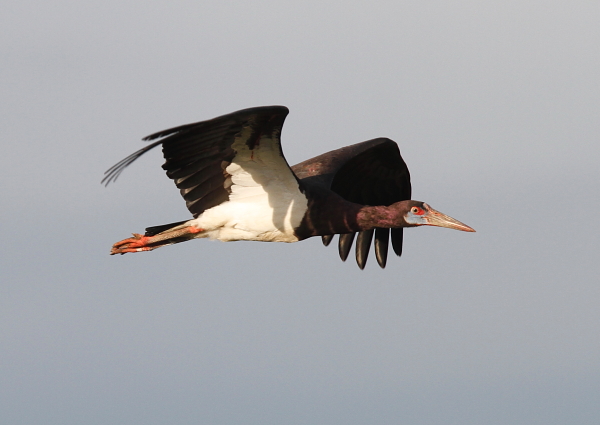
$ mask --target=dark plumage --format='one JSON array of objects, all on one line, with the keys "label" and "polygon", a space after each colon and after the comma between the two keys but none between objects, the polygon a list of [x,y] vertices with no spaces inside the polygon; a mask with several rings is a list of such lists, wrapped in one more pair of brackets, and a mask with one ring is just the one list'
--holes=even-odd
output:
[{"label": "dark plumage", "polygon": [[147,228],[145,235],[137,235],[114,244],[111,254],[153,250],[158,247],[201,237],[223,240],[252,240],[293,242],[319,235],[327,246],[335,234],[339,234],[339,255],[345,261],[356,236],[356,258],[360,269],[364,268],[373,238],[376,258],[381,268],[385,267],[391,233],[392,248],[397,255],[402,254],[403,228],[424,225],[447,227],[465,231],[475,231],[469,227],[434,210],[425,203],[411,200],[410,174],[396,143],[386,138],[375,139],[338,149],[305,161],[290,168],[283,155],[280,144],[280,133],[288,110],[281,105],[246,109],[209,120],[165,130],[148,136],[144,140],[158,140],[121,161],[106,172],[102,183],[114,182],[126,166],[151,149],[161,144],[166,161],[163,167],[179,189],[195,219]]}]

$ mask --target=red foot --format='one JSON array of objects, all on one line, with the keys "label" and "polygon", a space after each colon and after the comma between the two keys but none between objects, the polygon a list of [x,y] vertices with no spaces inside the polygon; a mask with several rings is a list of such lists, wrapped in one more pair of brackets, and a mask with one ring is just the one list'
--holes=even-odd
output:
[{"label": "red foot", "polygon": [[111,255],[118,254],[122,254],[132,252],[136,252],[149,251],[155,248],[151,247],[148,247],[149,237],[134,233],[132,238],[125,239],[114,244],[111,250]]}]

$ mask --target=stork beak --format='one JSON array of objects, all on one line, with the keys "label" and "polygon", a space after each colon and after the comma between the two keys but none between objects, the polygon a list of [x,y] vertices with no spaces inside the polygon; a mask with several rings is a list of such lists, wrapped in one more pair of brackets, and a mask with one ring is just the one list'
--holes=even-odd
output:
[{"label": "stork beak", "polygon": [[453,218],[433,209],[426,204],[428,210],[424,217],[427,225],[442,227],[463,231],[470,232],[475,232],[474,229],[464,224]]}]

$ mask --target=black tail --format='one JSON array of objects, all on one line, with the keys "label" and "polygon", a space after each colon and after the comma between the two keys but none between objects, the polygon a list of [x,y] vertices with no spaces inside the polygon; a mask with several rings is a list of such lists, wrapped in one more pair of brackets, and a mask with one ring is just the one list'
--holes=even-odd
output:
[{"label": "black tail", "polygon": [[149,227],[145,229],[145,235],[143,236],[154,236],[165,231],[182,224],[189,220],[186,220],[182,221],[168,224]]}]

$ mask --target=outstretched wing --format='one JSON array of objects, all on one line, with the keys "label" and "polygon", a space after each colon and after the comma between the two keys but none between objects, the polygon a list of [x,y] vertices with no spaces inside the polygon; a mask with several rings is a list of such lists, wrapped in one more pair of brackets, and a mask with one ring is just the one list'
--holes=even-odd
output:
[{"label": "outstretched wing", "polygon": [[[325,186],[349,201],[364,205],[388,205],[411,198],[411,188],[409,171],[395,142],[386,138],[378,138],[329,152],[291,167],[298,178]],[[361,269],[365,267],[373,235],[375,238],[374,247],[378,263],[383,268],[386,264],[390,236],[390,229],[383,228],[359,232],[357,240],[356,251],[357,263]],[[339,243],[340,256],[345,262],[356,235],[356,233],[340,234]],[[399,256],[402,252],[403,228],[391,229],[392,244],[395,253]],[[329,245],[333,235],[322,236],[324,245]]]},{"label": "outstretched wing", "polygon": [[[262,183],[276,179],[284,185],[288,185],[290,191],[299,191],[299,182],[290,169],[282,153],[280,142],[281,129],[289,110],[283,106],[270,106],[245,109],[209,120],[181,126],[158,132],[143,139],[147,141],[160,139],[122,160],[107,171],[102,182],[107,184],[116,180],[122,171],[135,160],[156,146],[161,145],[166,161],[162,167],[180,190],[189,210],[196,218],[206,210],[229,200],[232,196],[247,197],[264,193]],[[235,193],[235,185],[245,188]]]}]

